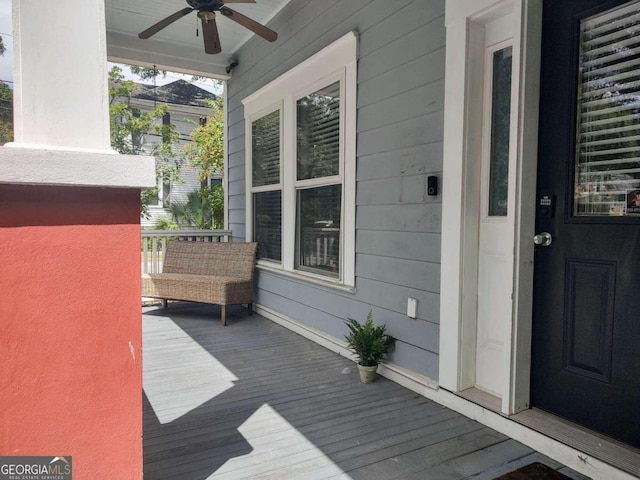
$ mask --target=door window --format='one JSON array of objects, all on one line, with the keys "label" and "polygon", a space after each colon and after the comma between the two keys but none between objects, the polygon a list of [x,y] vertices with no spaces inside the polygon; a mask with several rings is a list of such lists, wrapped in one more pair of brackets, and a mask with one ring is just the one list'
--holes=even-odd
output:
[{"label": "door window", "polygon": [[640,0],[582,20],[580,24],[580,46],[577,106],[576,152],[573,212],[575,216],[640,216],[640,130],[638,126],[638,116],[640,109]]},{"label": "door window", "polygon": [[491,124],[491,148],[490,157],[489,200],[488,216],[507,216],[508,193],[510,114],[511,91],[512,55],[512,46],[493,52],[492,79],[493,77]]}]

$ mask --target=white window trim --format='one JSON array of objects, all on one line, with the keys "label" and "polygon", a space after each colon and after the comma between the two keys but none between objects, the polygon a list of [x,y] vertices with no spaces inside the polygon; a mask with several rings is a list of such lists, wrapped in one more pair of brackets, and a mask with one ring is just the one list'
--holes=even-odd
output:
[{"label": "white window trim", "polygon": [[[357,55],[358,37],[357,32],[350,32],[243,100],[245,115],[245,129],[246,233],[247,239],[253,239],[252,164],[252,122],[268,113],[280,108],[281,114],[281,175],[283,211],[282,216],[282,264],[276,265],[272,262],[259,262],[260,266],[281,270],[300,278],[307,278],[331,285],[355,287],[355,199],[356,177],[356,117]],[[295,186],[300,184],[294,178],[295,169],[291,165],[295,158],[295,107],[298,99],[337,80],[341,80],[341,96],[342,108],[340,173],[342,177],[342,204],[340,267],[340,280],[295,269],[295,217],[296,211]]]},{"label": "white window trim", "polygon": [[471,386],[475,369],[474,350],[477,319],[473,300],[477,291],[477,262],[478,216],[472,204],[478,186],[471,181],[477,168],[478,129],[473,127],[478,111],[478,79],[473,73],[482,67],[477,64],[485,55],[478,53],[479,44],[483,46],[484,25],[507,14],[513,13],[513,40],[512,105],[512,132],[518,132],[512,140],[517,153],[514,268],[512,321],[506,334],[509,343],[505,347],[508,355],[505,378],[508,385],[502,399],[501,413],[512,414],[528,408],[530,374],[533,277],[533,248],[531,240],[535,223],[535,193],[536,183],[540,47],[542,0],[446,0],[446,52],[443,160],[442,261],[440,307],[440,356],[439,385],[457,393]]}]

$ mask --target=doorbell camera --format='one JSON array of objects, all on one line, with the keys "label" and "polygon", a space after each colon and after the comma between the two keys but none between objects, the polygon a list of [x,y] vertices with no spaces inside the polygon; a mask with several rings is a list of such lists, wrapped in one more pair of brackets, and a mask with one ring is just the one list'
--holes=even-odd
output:
[{"label": "doorbell camera", "polygon": [[437,176],[428,176],[427,179],[427,195],[430,196],[436,196],[438,193],[438,180]]}]

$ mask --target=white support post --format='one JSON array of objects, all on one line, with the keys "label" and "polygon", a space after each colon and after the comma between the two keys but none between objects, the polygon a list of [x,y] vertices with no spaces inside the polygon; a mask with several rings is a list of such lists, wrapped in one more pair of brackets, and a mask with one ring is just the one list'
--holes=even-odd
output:
[{"label": "white support post", "polygon": [[104,0],[59,0],[52,4],[44,4],[39,0],[13,0],[14,44],[15,122],[15,141],[11,146],[54,150],[58,149],[106,153],[110,151],[108,99],[105,13]]},{"label": "white support post", "polygon": [[153,188],[156,182],[153,157],[118,155],[110,147],[110,134],[106,47],[106,30],[104,0],[60,0],[50,5],[38,0],[13,0],[14,60],[14,129],[15,141],[0,149],[0,184],[113,187],[120,188]]}]

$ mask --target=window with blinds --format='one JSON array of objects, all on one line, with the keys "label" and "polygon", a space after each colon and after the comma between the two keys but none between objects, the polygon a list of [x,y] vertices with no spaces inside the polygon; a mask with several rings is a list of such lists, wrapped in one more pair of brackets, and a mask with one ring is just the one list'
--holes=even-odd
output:
[{"label": "window with blinds", "polygon": [[340,132],[340,83],[336,82],[329,86],[297,100],[297,179],[302,180],[337,175],[339,174]]},{"label": "window with blinds", "polygon": [[357,71],[357,33],[350,32],[242,100],[244,106],[247,190],[246,203],[246,238],[258,241],[259,268],[273,272],[286,272],[287,276],[321,283],[327,286],[355,286],[355,259]]},{"label": "window with blinds", "polygon": [[277,110],[252,121],[252,190],[254,215],[253,220],[254,237],[258,244],[258,258],[275,262],[281,262],[282,256],[282,198],[281,175],[280,111]]},{"label": "window with blinds", "polygon": [[578,216],[605,216],[640,215],[640,96],[640,1],[634,1],[581,21],[578,99],[577,104],[577,141],[575,171],[574,214]]},{"label": "window with blinds", "polygon": [[341,129],[340,124],[341,109],[340,102],[340,82],[335,82],[297,100],[296,105],[296,215],[296,268],[325,276],[339,278],[340,270],[340,255],[342,192],[342,180],[340,176]]},{"label": "window with blinds", "polygon": [[276,184],[280,183],[280,110],[275,111],[256,120],[252,124],[252,183],[253,187]]},{"label": "window with blinds", "polygon": [[253,194],[254,224],[255,240],[258,244],[258,258],[275,262],[280,262],[282,258],[282,199],[281,190],[273,191],[258,192]]}]

